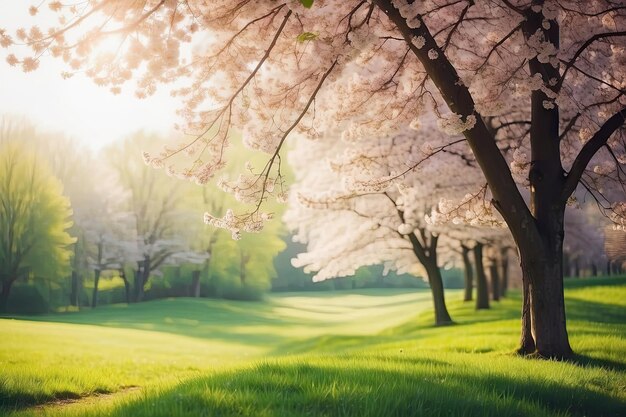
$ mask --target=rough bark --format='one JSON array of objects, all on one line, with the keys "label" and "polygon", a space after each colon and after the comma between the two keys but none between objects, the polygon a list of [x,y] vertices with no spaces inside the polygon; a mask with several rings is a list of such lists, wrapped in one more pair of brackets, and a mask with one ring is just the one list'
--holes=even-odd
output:
[{"label": "rough bark", "polygon": [[92,296],[92,308],[96,308],[98,301],[98,290],[100,275],[101,271],[99,269],[95,269],[94,272],[94,286]]},{"label": "rough bark", "polygon": [[470,250],[467,246],[462,245],[462,255],[464,266],[464,287],[465,285],[464,294],[464,301],[472,301],[473,283],[473,267],[469,256]]},{"label": "rough bark", "polygon": [[489,300],[489,294],[487,280],[485,273],[483,261],[483,244],[477,243],[473,250],[475,259],[476,277],[476,309],[490,309]]},{"label": "rough bark", "polygon": [[532,323],[530,307],[531,304],[529,284],[527,280],[523,280],[522,297],[523,297],[522,306],[521,322],[522,326],[520,341],[520,345],[517,351],[519,354],[526,355],[534,353],[536,349],[535,342],[532,333]]},{"label": "rough bark", "polygon": [[522,253],[522,268],[525,281],[529,283],[530,301],[531,326],[536,348],[536,353],[542,357],[557,358],[565,358],[572,355],[567,332],[563,290],[562,267],[562,260],[558,250],[551,254],[545,253],[546,260],[533,261],[524,254],[524,249],[520,248]]}]

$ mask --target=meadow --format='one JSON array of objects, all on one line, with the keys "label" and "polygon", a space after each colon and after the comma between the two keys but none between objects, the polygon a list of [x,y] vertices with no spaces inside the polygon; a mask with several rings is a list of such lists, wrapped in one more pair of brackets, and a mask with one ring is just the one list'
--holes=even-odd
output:
[{"label": "meadow", "polygon": [[566,293],[569,333],[577,356],[568,362],[521,358],[514,355],[519,329],[520,295],[514,291],[487,311],[474,311],[472,303],[462,303],[460,292],[449,291],[450,312],[457,324],[441,328],[433,327],[429,290],[361,290],[353,292],[295,293],[268,296],[262,303],[199,299],[171,299],[127,305],[113,305],[80,312],[0,319],[0,415],[20,416],[390,416],[626,416],[626,278],[568,280]]}]

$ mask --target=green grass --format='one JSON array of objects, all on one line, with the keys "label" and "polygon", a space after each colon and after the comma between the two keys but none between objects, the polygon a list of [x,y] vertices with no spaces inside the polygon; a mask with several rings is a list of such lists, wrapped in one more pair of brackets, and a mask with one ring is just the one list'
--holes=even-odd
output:
[{"label": "green grass", "polygon": [[[109,306],[90,311],[0,321],[0,414],[72,416],[524,416],[626,416],[626,278],[568,281],[566,300],[571,342],[578,356],[570,362],[523,359],[513,355],[519,332],[519,295],[514,293],[488,311],[474,311],[471,304],[460,302],[460,292],[448,293],[451,313],[458,325],[442,328],[432,327],[431,302],[427,291],[376,290],[345,293],[288,294],[270,297],[266,302],[248,303],[186,299],[156,301],[128,306]],[[78,399],[71,403],[59,399]]]}]

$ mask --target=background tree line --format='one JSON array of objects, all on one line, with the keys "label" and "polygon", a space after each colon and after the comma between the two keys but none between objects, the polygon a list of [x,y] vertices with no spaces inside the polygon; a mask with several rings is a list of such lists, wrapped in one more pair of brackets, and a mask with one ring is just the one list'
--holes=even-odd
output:
[{"label": "background tree line", "polygon": [[[202,224],[202,213],[207,210],[214,212],[237,206],[234,198],[217,191],[214,186],[200,186],[172,177],[143,163],[140,154],[147,149],[159,149],[165,142],[165,138],[139,133],[96,152],[63,135],[41,132],[29,123],[7,119],[2,122],[0,134],[1,208],[2,245],[0,253],[1,291],[1,307],[3,311],[30,313],[44,312],[65,307],[95,307],[99,304],[140,301],[166,297],[210,297],[249,300],[259,299],[268,291],[296,291],[348,289],[368,287],[427,287],[424,282],[412,276],[392,274],[383,278],[382,267],[361,268],[355,276],[324,283],[312,283],[311,276],[291,266],[291,258],[304,249],[293,242],[280,221],[275,221],[260,234],[249,235],[239,242],[234,241],[228,232]],[[446,275],[451,287],[459,286],[460,272]],[[242,149],[234,149],[232,157],[241,158],[250,156]],[[273,209],[278,218],[282,215],[285,206],[276,204]]]}]

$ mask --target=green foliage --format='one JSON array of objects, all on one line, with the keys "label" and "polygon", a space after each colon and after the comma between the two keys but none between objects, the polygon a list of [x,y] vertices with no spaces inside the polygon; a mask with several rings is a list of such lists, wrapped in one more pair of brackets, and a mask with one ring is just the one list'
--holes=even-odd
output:
[{"label": "green foliage", "polygon": [[314,2],[314,0],[300,0],[300,3],[306,8],[311,8]]},{"label": "green foliage", "polygon": [[62,194],[62,186],[49,172],[44,162],[26,149],[23,144],[8,142],[0,143],[0,275],[3,287],[9,288],[16,279],[32,275],[55,279],[62,277],[68,272],[70,253],[68,246],[74,241],[66,231],[71,225],[69,219],[71,212],[68,200]]},{"label": "green foliage", "polygon": [[[513,356],[514,337],[519,330],[519,292],[495,305],[491,310],[476,312],[470,304],[461,302],[461,292],[450,291],[450,309],[459,325],[443,328],[433,327],[431,302],[428,291],[360,290],[355,293],[284,294],[260,303],[236,303],[217,300],[165,300],[126,306],[108,306],[98,310],[38,317],[36,321],[0,320],[0,401],[0,411],[13,416],[47,415],[56,416],[186,416],[205,415],[242,416],[423,416],[619,416],[626,406],[626,361],[623,355],[626,344],[626,278],[602,280],[577,280],[565,293],[573,345],[578,355],[570,362],[531,360]],[[23,409],[29,405],[89,396],[75,404]],[[99,393],[116,393],[110,397],[97,397]],[[133,351],[141,352],[140,356],[128,355]]]}]

